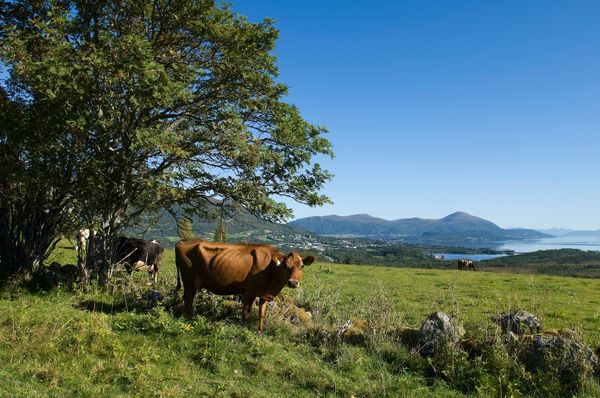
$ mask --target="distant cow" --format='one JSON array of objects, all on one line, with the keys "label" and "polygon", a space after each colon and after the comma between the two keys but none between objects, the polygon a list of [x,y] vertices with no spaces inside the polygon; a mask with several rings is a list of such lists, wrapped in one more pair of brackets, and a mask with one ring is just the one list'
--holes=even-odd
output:
[{"label": "distant cow", "polygon": [[142,270],[148,272],[153,283],[156,283],[164,249],[156,240],[148,241],[136,238],[118,237],[114,246],[112,261],[113,264],[123,264],[129,273],[135,270]]},{"label": "distant cow", "polygon": [[461,270],[466,270],[468,269],[472,271],[475,271],[475,266],[473,261],[464,259],[460,259],[457,261],[458,269]]},{"label": "distant cow", "polygon": [[184,288],[184,301],[186,314],[190,319],[193,315],[193,301],[197,290],[204,288],[213,293],[223,295],[235,294],[242,296],[242,322],[247,320],[253,302],[259,296],[259,332],[263,332],[268,302],[277,296],[285,285],[296,289],[300,284],[304,265],[309,265],[315,261],[313,256],[302,257],[297,253],[293,252],[286,255],[273,247],[268,245],[215,243],[196,239],[180,240],[176,245],[177,289],[180,289],[182,280]]}]

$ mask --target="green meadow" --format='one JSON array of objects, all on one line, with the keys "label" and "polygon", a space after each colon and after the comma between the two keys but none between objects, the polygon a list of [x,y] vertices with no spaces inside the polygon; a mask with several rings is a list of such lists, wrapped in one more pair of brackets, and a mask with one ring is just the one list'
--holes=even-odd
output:
[{"label": "green meadow", "polygon": [[[0,291],[0,397],[300,397],[523,397],[600,396],[597,377],[588,377],[566,388],[550,373],[530,374],[501,348],[491,316],[516,308],[535,313],[546,329],[575,329],[592,350],[600,347],[600,280],[493,272],[473,272],[317,263],[306,268],[300,289],[284,289],[284,298],[270,305],[265,334],[257,334],[256,306],[249,324],[240,325],[240,307],[232,298],[201,294],[196,301],[197,318],[190,321],[183,319],[181,293],[174,292],[175,280],[174,254],[171,248],[165,254],[157,290],[166,296],[158,306],[150,306],[144,297],[149,288],[146,274],[118,275],[107,287],[84,290],[66,283],[54,288],[42,279],[25,282],[12,281]],[[440,309],[464,325],[469,343],[463,353],[439,359],[422,358],[410,344],[410,335],[428,315]],[[345,339],[336,332],[348,319],[363,320],[368,326],[352,339]],[[68,244],[61,244],[53,260],[65,263],[73,262],[73,253]],[[299,307],[311,313],[311,318],[297,316]]]}]

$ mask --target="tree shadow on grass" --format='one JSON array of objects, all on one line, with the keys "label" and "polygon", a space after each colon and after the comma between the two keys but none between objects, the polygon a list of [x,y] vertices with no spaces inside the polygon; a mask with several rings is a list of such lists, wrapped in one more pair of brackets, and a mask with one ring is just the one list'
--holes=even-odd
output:
[{"label": "tree shadow on grass", "polygon": [[54,262],[47,266],[42,266],[35,272],[29,276],[21,274],[12,275],[4,274],[0,274],[0,289],[13,290],[17,291],[22,289],[32,294],[43,293],[47,293],[59,288],[70,291],[74,290],[79,286],[78,279],[78,268],[72,264],[61,265],[60,263]]},{"label": "tree shadow on grass", "polygon": [[[121,313],[150,314],[158,305],[166,312],[177,318],[182,318],[186,315],[180,291],[173,290],[164,292],[161,300],[154,300],[146,293],[159,291],[151,288],[144,291],[119,291],[111,297],[101,297],[87,299],[74,304],[73,308],[93,313],[100,313],[110,315],[116,315]],[[233,296],[220,296],[205,292],[200,292],[196,298],[194,308],[195,317],[201,316],[210,322],[222,322],[230,324],[240,324],[242,305],[238,298]],[[256,305],[254,307],[247,325],[252,328],[258,319]]]},{"label": "tree shadow on grass", "polygon": [[97,299],[84,300],[74,305],[74,307],[80,310],[96,313],[101,313],[109,315],[113,315],[124,312],[137,313],[148,313],[160,306],[167,312],[171,313],[174,317],[181,317],[184,313],[183,304],[174,302],[169,298],[162,300],[155,300],[144,298],[131,297],[122,300],[108,301]]},{"label": "tree shadow on grass", "polygon": [[[133,306],[129,305],[124,302],[115,303],[111,303],[99,300],[86,300],[74,305],[75,308],[86,311],[95,313],[114,314],[122,312],[130,312],[137,311],[141,309],[139,306]],[[143,312],[147,311],[145,308]]]},{"label": "tree shadow on grass", "polygon": [[119,286],[115,289],[106,291],[110,296],[101,293],[100,297],[93,297],[74,304],[74,307],[84,311],[102,313],[112,315],[125,312],[136,313],[148,313],[158,307],[160,307],[174,316],[178,317],[183,315],[183,304],[178,292],[160,285],[149,287],[137,284],[129,284],[125,286]]}]

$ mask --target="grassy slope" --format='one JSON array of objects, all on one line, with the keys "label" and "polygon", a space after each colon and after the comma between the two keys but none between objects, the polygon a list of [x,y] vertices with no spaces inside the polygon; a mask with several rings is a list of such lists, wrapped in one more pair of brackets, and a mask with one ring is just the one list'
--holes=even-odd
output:
[{"label": "grassy slope", "polygon": [[[327,324],[334,328],[352,316],[374,319],[377,315],[394,324],[415,327],[434,310],[443,310],[464,322],[469,333],[477,333],[493,314],[516,307],[532,311],[541,317],[545,328],[575,327],[581,330],[587,343],[594,347],[600,345],[600,280],[510,274],[468,272],[343,265],[316,264],[306,269],[302,289],[284,291],[298,303],[313,312],[313,326],[298,326],[291,323],[276,309],[271,308],[265,336],[256,335],[256,316],[248,327],[239,326],[239,309],[207,296],[200,297],[197,308],[205,313],[189,323],[179,317],[181,301],[170,294],[174,281],[173,250],[167,250],[159,289],[169,295],[163,308],[148,310],[141,305],[140,295],[146,288],[144,274],[114,285],[110,291],[71,292],[61,288],[47,293],[12,287],[0,293],[0,397],[126,396],[161,397],[203,396],[244,397],[289,396],[356,396],[457,397],[466,395],[437,378],[427,379],[426,363],[401,345],[384,342],[377,348],[348,344],[325,344],[320,341]],[[479,391],[465,393],[474,396],[496,396],[494,375],[488,375]],[[580,396],[593,396],[600,393],[596,382]],[[65,248],[58,258],[72,262],[72,252]],[[538,391],[537,396],[549,395]]]},{"label": "grassy slope", "polygon": [[328,289],[337,301],[336,307],[339,312],[349,315],[357,312],[355,303],[365,299],[382,289],[386,293],[392,295],[396,306],[409,325],[418,327],[421,321],[437,308],[461,319],[467,324],[486,322],[496,313],[514,308],[522,308],[534,312],[547,328],[575,327],[584,330],[590,342],[600,345],[600,280],[549,276],[458,271],[454,270],[435,270],[366,266],[330,265],[317,266],[315,272],[305,272],[306,289]]}]

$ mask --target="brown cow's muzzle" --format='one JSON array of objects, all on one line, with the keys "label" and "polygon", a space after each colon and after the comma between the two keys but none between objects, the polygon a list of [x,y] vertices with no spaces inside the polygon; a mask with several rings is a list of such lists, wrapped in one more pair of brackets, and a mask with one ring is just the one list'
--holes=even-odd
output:
[{"label": "brown cow's muzzle", "polygon": [[294,280],[290,279],[288,282],[288,287],[292,288],[296,288],[299,287],[300,283],[298,280]]}]

